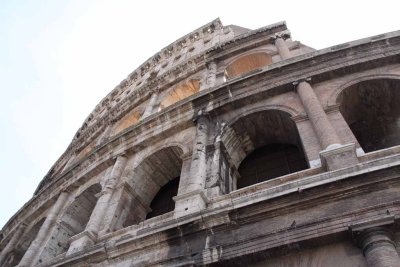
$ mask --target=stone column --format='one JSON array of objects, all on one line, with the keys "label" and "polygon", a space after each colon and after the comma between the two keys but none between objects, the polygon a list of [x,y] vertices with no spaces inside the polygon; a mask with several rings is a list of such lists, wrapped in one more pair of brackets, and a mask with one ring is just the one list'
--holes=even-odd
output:
[{"label": "stone column", "polygon": [[4,263],[7,258],[8,254],[15,248],[20,239],[23,234],[26,227],[26,224],[22,223],[23,224],[19,225],[15,232],[12,236],[7,244],[4,248],[0,253],[0,267]]},{"label": "stone column", "polygon": [[285,39],[286,39],[284,35],[276,35],[275,38],[275,45],[277,48],[279,54],[282,60],[285,60],[291,57],[291,53],[285,41]]},{"label": "stone column", "polygon": [[208,63],[207,68],[206,87],[205,88],[207,89],[212,87],[215,86],[216,81],[217,65],[215,61],[212,61]]},{"label": "stone column", "polygon": [[293,84],[297,86],[297,91],[305,110],[319,141],[320,145],[323,149],[320,153],[321,163],[324,168],[328,170],[333,170],[353,165],[358,163],[358,161],[355,150],[355,144],[353,143],[342,145],[336,131],[333,127],[328,118],[311,85],[307,81],[303,80]]},{"label": "stone column", "polygon": [[187,186],[187,191],[191,191],[200,190],[204,189],[206,174],[206,149],[208,137],[208,126],[209,122],[208,118],[208,114],[200,111],[196,119],[196,135],[194,144],[192,157],[191,164],[191,176],[189,182]]},{"label": "stone column", "polygon": [[190,167],[190,175],[185,182],[184,180],[185,186],[179,188],[178,194],[174,199],[176,203],[175,210],[175,214],[181,215],[197,211],[203,209],[206,205],[207,199],[204,192],[205,183],[207,167],[206,160],[206,149],[208,138],[208,130],[209,122],[208,115],[202,111],[200,111],[195,119],[196,125],[196,133]]},{"label": "stone column", "polygon": [[229,193],[227,192],[223,192],[222,187],[224,186],[219,184],[220,180],[221,164],[222,164],[221,155],[221,150],[222,142],[219,137],[214,141],[212,164],[211,162],[211,173],[209,181],[206,186],[207,188],[207,196],[210,197],[221,195],[224,193]]},{"label": "stone column", "polygon": [[400,266],[400,259],[398,254],[396,250],[396,245],[390,232],[386,227],[374,227],[362,231],[359,236],[357,242],[360,247],[361,248],[369,266],[374,267],[391,267]]},{"label": "stone column", "polygon": [[152,94],[144,112],[141,118],[142,119],[144,119],[152,114],[158,98],[158,90],[155,90]]},{"label": "stone column", "polygon": [[76,235],[71,238],[71,244],[68,250],[67,255],[69,255],[82,249],[86,246],[94,244],[97,238],[98,233],[102,224],[107,208],[113,192],[118,182],[125,167],[127,160],[127,156],[123,155],[118,156],[114,165],[112,171],[103,188],[92,212],[89,220],[84,231],[81,233]]},{"label": "stone column", "polygon": [[296,83],[297,87],[297,92],[299,96],[307,114],[308,118],[309,118],[318,137],[321,147],[325,149],[332,145],[336,145],[340,144],[340,141],[335,130],[329,121],[327,116],[320,103],[313,89],[309,83],[305,81],[301,81]]},{"label": "stone column", "polygon": [[136,161],[139,159],[136,159],[128,163],[121,177],[117,187],[115,189],[109,202],[103,221],[103,226],[98,235],[102,235],[122,228],[125,221],[130,221],[129,225],[145,220],[147,213],[151,211],[150,207],[145,206],[129,182],[134,176],[135,170],[137,166]]},{"label": "stone column", "polygon": [[28,248],[20,262],[18,266],[23,267],[27,266],[31,266],[35,264],[34,260],[40,248],[42,247],[50,232],[50,231],[55,224],[57,218],[64,205],[68,199],[69,193],[63,191],[59,196],[56,202],[52,207],[37,235]]}]

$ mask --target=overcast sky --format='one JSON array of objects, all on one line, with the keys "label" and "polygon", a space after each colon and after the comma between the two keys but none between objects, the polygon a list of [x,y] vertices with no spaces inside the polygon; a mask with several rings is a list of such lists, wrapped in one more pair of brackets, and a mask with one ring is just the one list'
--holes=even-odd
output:
[{"label": "overcast sky", "polygon": [[0,120],[0,228],[31,197],[39,182],[66,148],[83,121],[101,99],[138,66],[161,49],[180,37],[218,17],[224,25],[234,24],[254,29],[285,20],[292,33],[293,39],[318,49],[357,39],[400,29],[399,16],[400,1],[249,1],[219,1],[215,0],[187,1],[145,1],[43,0],[30,1],[14,0],[0,0],[0,87],[1,91]]}]

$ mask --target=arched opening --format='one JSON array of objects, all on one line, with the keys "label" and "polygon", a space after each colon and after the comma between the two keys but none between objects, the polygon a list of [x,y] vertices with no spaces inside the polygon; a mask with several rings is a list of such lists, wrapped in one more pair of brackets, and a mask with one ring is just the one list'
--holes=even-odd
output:
[{"label": "arched opening", "polygon": [[302,151],[296,146],[291,144],[271,144],[259,148],[250,153],[242,162],[238,170],[241,177],[245,177],[245,179],[238,179],[237,188],[241,188],[275,178],[281,176],[306,169],[308,167]]},{"label": "arched opening", "polygon": [[23,236],[20,241],[14,249],[8,254],[6,259],[3,265],[5,267],[10,267],[18,265],[27,250],[32,242],[36,237],[38,233],[46,218],[43,218],[36,223],[28,230],[26,232]]},{"label": "arched opening", "polygon": [[174,146],[161,149],[149,156],[136,167],[129,182],[133,192],[129,194],[129,201],[125,201],[130,205],[126,205],[126,209],[121,211],[121,215],[126,218],[122,225],[124,227],[135,224],[150,218],[161,215],[174,210],[175,204],[172,198],[177,194],[182,166],[182,161],[181,157],[183,153],[179,147]]},{"label": "arched opening", "polygon": [[92,185],[82,192],[68,207],[62,216],[60,222],[56,226],[54,230],[51,234],[51,237],[45,247],[40,257],[40,261],[44,261],[67,251],[69,247],[71,237],[82,232],[85,228],[89,220],[97,201],[97,194],[101,192],[101,187],[99,183]]},{"label": "arched opening", "polygon": [[258,52],[259,53],[255,53],[243,56],[237,59],[230,64],[228,66],[225,71],[225,75],[226,79],[231,79],[242,75],[263,67],[267,65],[272,63],[272,59],[270,55],[266,53]]},{"label": "arched opening", "polygon": [[200,83],[199,80],[190,80],[177,85],[176,87],[169,91],[167,95],[162,99],[159,105],[160,110],[165,108],[175,103],[196,93],[199,92],[200,87]]},{"label": "arched opening", "polygon": [[355,84],[347,88],[339,95],[338,100],[340,104],[340,110],[342,114],[356,138],[365,152],[370,152],[386,148],[400,144],[400,105],[398,104],[400,100],[400,81],[391,79],[378,79],[365,81]]},{"label": "arched opening", "polygon": [[173,197],[177,195],[179,184],[180,177],[176,177],[163,186],[158,192],[153,199],[150,205],[151,212],[147,213],[146,219],[149,219],[166,213],[174,210],[175,206],[175,201],[174,203]]},{"label": "arched opening", "polygon": [[229,130],[223,135],[223,141],[227,149],[230,156],[238,167],[239,177],[237,181],[237,187],[238,189],[281,176],[303,170],[308,168],[308,164],[303,151],[297,129],[295,123],[291,120],[290,115],[285,112],[273,110],[254,113],[241,118],[231,125]]}]

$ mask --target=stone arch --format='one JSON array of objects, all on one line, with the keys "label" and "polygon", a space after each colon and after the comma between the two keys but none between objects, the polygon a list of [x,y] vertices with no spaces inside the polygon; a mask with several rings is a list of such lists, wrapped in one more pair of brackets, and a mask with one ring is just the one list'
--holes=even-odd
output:
[{"label": "stone arch", "polygon": [[40,257],[39,261],[44,261],[54,257],[67,251],[70,244],[70,238],[84,231],[93,210],[96,204],[98,196],[102,189],[99,182],[85,186],[84,190],[79,192],[72,202],[68,205],[54,229],[49,240],[46,245]]},{"label": "stone arch", "polygon": [[270,54],[264,51],[253,51],[249,53],[242,54],[234,59],[226,66],[225,71],[225,77],[227,80],[235,78],[252,71],[263,67],[272,63],[272,58]]},{"label": "stone arch", "polygon": [[[173,210],[174,204],[172,197],[176,195],[179,183],[179,179],[183,163],[181,158],[184,152],[180,144],[170,145],[159,146],[157,150],[153,149],[145,154],[140,161],[135,159],[134,166],[128,166],[132,171],[127,170],[124,178],[129,185],[132,191],[127,198],[130,205],[126,205],[128,210],[121,212],[125,214],[125,221],[121,224],[124,227],[143,221],[149,218],[149,213],[155,216],[157,216]],[[167,195],[167,199],[162,197]],[[164,208],[161,202],[164,202]],[[161,196],[159,197],[161,191]]]},{"label": "stone arch", "polygon": [[46,218],[47,217],[44,217],[37,220],[33,223],[32,223],[30,227],[25,230],[24,233],[15,247],[6,257],[6,259],[2,266],[6,267],[17,266],[32,242],[36,237],[38,233]]},{"label": "stone arch", "polygon": [[[221,135],[221,140],[224,144],[227,151],[238,171],[240,176],[237,183],[238,188],[281,176],[308,168],[299,135],[295,124],[291,117],[290,113],[277,109],[267,109],[262,111],[250,112],[230,121],[224,129]],[[259,172],[260,176],[251,172]]]},{"label": "stone arch", "polygon": [[392,77],[377,78],[376,75],[372,80],[370,76],[347,84],[348,86],[342,89],[336,99],[341,113],[358,141],[365,152],[370,152],[386,148],[400,144],[400,138],[398,137],[400,133],[400,105],[398,105],[400,98],[400,80],[397,76],[394,80]]},{"label": "stone arch", "polygon": [[242,118],[251,114],[259,112],[276,111],[280,112],[287,113],[289,117],[293,117],[299,115],[300,113],[299,111],[291,107],[283,105],[270,105],[266,106],[263,106],[251,107],[243,111],[241,111],[240,116],[236,116],[231,120],[230,120],[224,125],[229,126],[233,125],[236,121]]},{"label": "stone arch", "polygon": [[[101,191],[103,187],[102,182],[101,182],[96,179],[93,179],[80,186],[77,190],[75,194],[75,199],[77,198],[85,192],[85,191],[90,189],[91,187],[96,188],[99,186],[100,186],[100,191]],[[103,173],[104,173],[105,176],[107,173],[107,171],[111,171],[110,167],[101,173],[100,178]]]},{"label": "stone arch", "polygon": [[177,102],[186,98],[200,91],[200,79],[191,79],[180,83],[173,88],[169,90],[168,91],[162,98],[159,103],[159,108],[160,110],[165,108],[176,103]]},{"label": "stone arch", "polygon": [[342,92],[346,89],[356,84],[364,81],[380,79],[389,79],[400,80],[400,75],[394,74],[383,74],[379,75],[375,74],[367,74],[369,75],[364,75],[351,80],[346,82],[347,83],[342,84],[334,89],[330,95],[327,101],[327,106],[330,106],[339,105],[339,97]]},{"label": "stone arch", "polygon": [[191,150],[191,148],[187,146],[187,145],[177,141],[170,141],[170,142],[159,144],[157,144],[148,148],[149,149],[145,151],[141,154],[136,156],[141,156],[139,157],[143,160],[135,160],[135,164],[133,167],[135,168],[147,158],[152,155],[164,149],[171,147],[176,147],[180,150],[181,150],[182,155],[189,153]]}]

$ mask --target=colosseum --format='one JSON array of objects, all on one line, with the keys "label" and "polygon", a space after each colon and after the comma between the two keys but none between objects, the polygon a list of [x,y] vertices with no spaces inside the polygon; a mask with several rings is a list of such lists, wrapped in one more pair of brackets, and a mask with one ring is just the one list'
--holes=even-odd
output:
[{"label": "colosseum", "polygon": [[33,196],[6,224],[0,232],[0,266],[97,266],[343,266],[400,266],[400,83],[400,31],[383,34],[326,48],[318,51],[292,39],[284,21],[254,30],[233,25],[223,26],[220,20],[216,19],[170,44],[144,62],[106,96],[86,119],[68,147],[39,184]]}]

